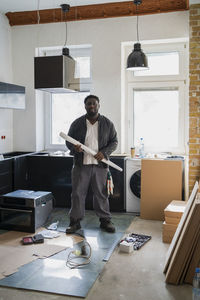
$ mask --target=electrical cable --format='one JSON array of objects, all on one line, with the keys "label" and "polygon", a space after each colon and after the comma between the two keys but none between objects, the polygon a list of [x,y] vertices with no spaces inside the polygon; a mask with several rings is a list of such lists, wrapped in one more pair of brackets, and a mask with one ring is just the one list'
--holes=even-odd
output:
[{"label": "electrical cable", "polygon": [[39,12],[40,4],[40,0],[38,0],[37,11],[37,22],[39,26],[40,20],[40,10]]},{"label": "electrical cable", "polygon": [[[67,266],[72,269],[84,266],[89,264],[90,262],[91,255],[92,251],[90,244],[85,240],[84,239],[83,244],[81,248],[81,252],[80,250],[74,250],[70,251],[67,258],[66,265]],[[87,247],[89,251],[88,255],[86,249]]]},{"label": "electrical cable", "polygon": [[67,21],[65,21],[65,25],[66,35],[65,40],[64,47],[66,47],[67,41]]},{"label": "electrical cable", "polygon": [[137,40],[139,43],[139,31],[138,27],[140,27],[138,25],[139,21],[138,10],[138,4],[136,4],[136,8],[137,20]]},{"label": "electrical cable", "polygon": [[62,16],[62,18],[64,14],[65,26],[65,40],[64,45],[63,47],[65,48],[67,44],[67,19],[66,15],[70,8],[71,7],[67,4],[61,4],[60,7],[61,5]]},{"label": "electrical cable", "polygon": [[40,23],[40,0],[37,0],[37,23],[38,27],[36,33],[36,51],[35,49],[36,56],[40,56],[39,39],[40,25],[39,27]]}]

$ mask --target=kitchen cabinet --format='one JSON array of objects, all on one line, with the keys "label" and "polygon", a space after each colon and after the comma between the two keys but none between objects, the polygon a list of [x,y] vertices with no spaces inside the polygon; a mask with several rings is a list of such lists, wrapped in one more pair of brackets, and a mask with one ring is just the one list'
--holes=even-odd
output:
[{"label": "kitchen cabinet", "polygon": [[[32,155],[26,156],[26,168],[24,163],[24,169],[20,171],[24,180],[24,184],[22,180],[18,180],[17,188],[21,188],[25,185],[26,189],[38,191],[49,191],[53,193],[54,199],[54,207],[71,207],[71,193],[72,189],[71,180],[71,171],[73,163],[73,156],[64,157],[66,156],[55,156],[41,155]],[[112,168],[110,168],[114,183],[114,194],[109,197],[111,211],[125,211],[124,183],[124,171],[120,172]],[[86,199],[86,209],[93,209],[93,193],[90,187]],[[124,157],[112,157],[111,160],[122,168],[124,169]],[[27,175],[25,176],[26,171],[25,170],[27,167]]]},{"label": "kitchen cabinet", "polygon": [[13,160],[11,159],[7,159],[0,161],[0,195],[3,194],[10,192],[13,190]]},{"label": "kitchen cabinet", "polygon": [[26,156],[23,156],[19,157],[13,158],[13,180],[14,190],[21,189],[28,189],[28,171],[27,158]]},{"label": "kitchen cabinet", "polygon": [[31,155],[26,157],[27,161],[27,186],[29,190],[42,191],[49,191],[53,193],[54,199],[54,207],[71,207],[71,171],[73,163],[73,156],[66,157],[62,156],[35,155]]},{"label": "kitchen cabinet", "polygon": [[14,151],[16,152],[12,152],[4,153],[3,155],[5,159],[10,159],[12,162],[12,185],[14,190],[21,189],[27,189],[28,187],[27,177],[28,173],[27,162],[26,156],[32,154],[36,153],[34,152],[30,152],[18,151]]}]

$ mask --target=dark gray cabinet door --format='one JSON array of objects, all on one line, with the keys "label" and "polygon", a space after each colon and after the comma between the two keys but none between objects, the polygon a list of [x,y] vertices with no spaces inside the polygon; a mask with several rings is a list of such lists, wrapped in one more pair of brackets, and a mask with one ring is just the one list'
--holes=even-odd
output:
[{"label": "dark gray cabinet door", "polygon": [[11,159],[8,159],[0,161],[0,195],[10,192],[13,190],[13,160]]},{"label": "dark gray cabinet door", "polygon": [[30,190],[47,191],[52,192],[55,199],[54,204],[55,207],[71,207],[71,171],[73,163],[73,157],[58,157],[48,156],[32,155],[27,157],[28,181],[27,183]]}]

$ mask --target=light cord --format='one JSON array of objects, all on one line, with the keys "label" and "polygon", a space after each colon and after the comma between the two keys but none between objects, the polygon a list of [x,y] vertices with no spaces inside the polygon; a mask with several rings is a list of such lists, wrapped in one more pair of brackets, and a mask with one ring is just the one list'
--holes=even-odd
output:
[{"label": "light cord", "polygon": [[139,43],[139,28],[138,30],[139,26],[138,24],[139,22],[138,9],[138,4],[136,4],[136,8],[137,22],[137,40]]},{"label": "light cord", "polygon": [[67,21],[65,21],[65,32],[66,30],[65,35],[65,39],[64,48],[66,46],[67,42]]},{"label": "light cord", "polygon": [[38,0],[37,13],[37,22],[38,26],[40,22],[40,10],[39,12],[40,4],[40,0]]}]

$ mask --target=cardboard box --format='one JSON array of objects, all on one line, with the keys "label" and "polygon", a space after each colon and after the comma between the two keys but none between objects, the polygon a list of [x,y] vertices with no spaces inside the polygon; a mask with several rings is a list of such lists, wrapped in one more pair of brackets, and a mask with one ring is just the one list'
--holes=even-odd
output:
[{"label": "cardboard box", "polygon": [[169,217],[165,217],[165,222],[169,224],[171,224],[178,225],[180,221],[181,218],[175,218]]},{"label": "cardboard box", "polygon": [[173,238],[175,233],[176,232],[170,231],[163,231],[162,236],[163,240],[165,238],[166,239],[170,239],[170,243]]},{"label": "cardboard box", "polygon": [[177,228],[177,225],[175,224],[176,225],[172,224],[168,224],[165,222],[163,222],[162,240],[165,243],[171,243],[172,240]]},{"label": "cardboard box", "polygon": [[141,218],[145,219],[156,220],[160,220],[164,221],[164,210],[170,202],[174,199],[182,200],[183,165],[183,160],[171,160],[149,159],[142,159],[141,178]]},{"label": "cardboard box", "polygon": [[176,218],[181,218],[182,214],[183,215],[185,208],[187,204],[187,201],[174,200],[164,209],[164,213],[165,217]]},{"label": "cardboard box", "polygon": [[162,236],[162,239],[163,243],[171,243],[171,242],[173,238],[173,235],[172,237],[168,236]]},{"label": "cardboard box", "polygon": [[165,233],[170,232],[175,233],[176,229],[177,229],[177,225],[175,224],[169,224],[164,221],[163,224],[163,232],[167,232]]}]

